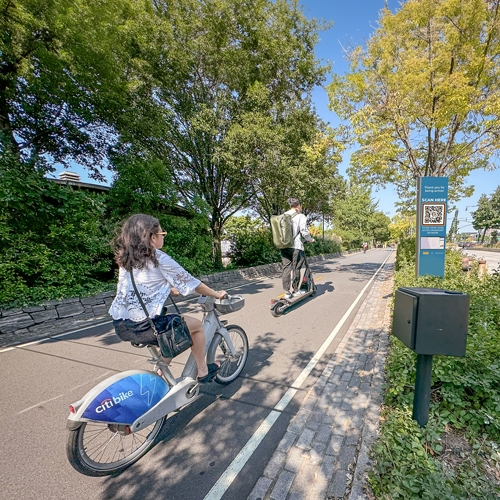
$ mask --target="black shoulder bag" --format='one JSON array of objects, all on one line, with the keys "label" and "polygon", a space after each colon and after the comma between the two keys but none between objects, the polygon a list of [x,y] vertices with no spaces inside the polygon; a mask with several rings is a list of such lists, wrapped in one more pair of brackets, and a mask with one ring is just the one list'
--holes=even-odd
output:
[{"label": "black shoulder bag", "polygon": [[151,319],[140,294],[136,286],[133,274],[133,270],[130,271],[131,277],[133,287],[137,297],[143,309],[157,339],[161,354],[165,358],[174,358],[192,346],[193,342],[188,328],[180,313],[179,309],[171,297],[170,298],[175,308],[178,315],[171,318],[161,315]]}]

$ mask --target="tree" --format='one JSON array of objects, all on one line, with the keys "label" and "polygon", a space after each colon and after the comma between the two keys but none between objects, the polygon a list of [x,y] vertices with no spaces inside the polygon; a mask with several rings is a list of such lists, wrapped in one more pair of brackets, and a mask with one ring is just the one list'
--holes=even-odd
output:
[{"label": "tree", "polygon": [[352,136],[361,145],[352,157],[351,173],[375,183],[393,182],[406,194],[409,181],[421,176],[449,176],[450,200],[458,200],[462,194],[472,194],[464,181],[471,170],[479,168],[494,168],[494,160],[498,155],[500,131],[500,103],[498,96],[500,85],[500,66],[496,58],[500,48],[500,0],[409,0],[393,15],[386,7],[381,11],[380,26],[368,42],[366,50],[357,48],[350,53],[351,71],[344,76],[335,76],[328,89],[331,108],[343,119],[350,120]]},{"label": "tree", "polygon": [[332,208],[335,233],[342,237],[343,243],[350,247],[360,246],[363,240],[371,239],[373,235],[371,222],[377,210],[377,203],[371,198],[371,190],[367,187],[350,181],[347,186],[345,196],[333,199],[333,206]]},{"label": "tree", "polygon": [[0,153],[10,150],[30,168],[52,169],[50,163],[76,161],[88,167],[93,177],[100,178],[99,167],[103,165],[108,147],[117,140],[113,124],[126,105],[129,85],[134,84],[134,59],[130,55],[130,32],[140,16],[140,8],[147,3],[112,0],[49,0],[45,1],[13,0],[0,0],[0,35]]},{"label": "tree", "polygon": [[415,226],[416,222],[415,213],[404,213],[398,212],[392,219],[389,229],[391,235],[391,239],[398,241],[402,241],[415,235],[416,230]]},{"label": "tree", "polygon": [[493,228],[500,228],[500,185],[492,194],[490,197],[490,202],[492,210],[492,219],[491,224]]},{"label": "tree", "polygon": [[313,53],[320,25],[306,19],[295,0],[261,0],[257,2],[242,0],[220,0],[216,2],[202,2],[198,0],[175,0],[167,3],[160,1],[154,3],[154,30],[138,47],[139,58],[144,61],[144,71],[148,74],[134,92],[134,105],[121,129],[122,142],[154,156],[164,165],[186,207],[205,213],[209,217],[214,243],[213,252],[214,262],[221,262],[220,242],[224,225],[229,217],[246,206],[253,195],[252,180],[255,176],[256,162],[265,163],[258,150],[254,150],[254,156],[247,162],[251,144],[241,143],[242,139],[248,140],[248,136],[239,132],[250,124],[264,123],[268,141],[281,142],[273,136],[282,123],[302,109],[313,87],[324,79],[326,68],[320,67]]},{"label": "tree", "polygon": [[494,228],[500,228],[500,185],[490,197],[483,194],[479,199],[477,208],[478,209],[471,213],[473,218],[473,226],[475,230],[483,230],[481,241],[482,244],[485,238],[486,230]]},{"label": "tree", "polygon": [[343,181],[338,172],[337,166],[340,161],[339,152],[343,146],[335,141],[332,133],[309,107],[309,103],[304,103],[301,107],[291,106],[289,113],[276,120],[258,113],[247,115],[243,124],[232,129],[232,163],[251,166],[252,176],[250,180],[252,197],[249,201],[249,207],[268,223],[271,216],[289,209],[288,200],[291,196],[301,199],[304,212],[312,223],[323,215],[329,216],[329,207],[330,199],[343,189]]},{"label": "tree", "polygon": [[456,210],[455,213],[453,220],[451,224],[450,229],[448,235],[448,240],[451,242],[455,242],[457,236],[458,230],[458,210]]},{"label": "tree", "polygon": [[485,237],[486,231],[492,227],[491,225],[493,217],[493,212],[490,201],[487,195],[482,194],[479,199],[477,209],[471,213],[473,220],[473,228],[478,231],[483,230],[481,238],[481,243],[483,243]]},{"label": "tree", "polygon": [[389,217],[380,211],[376,211],[372,216],[370,220],[370,230],[373,240],[382,243],[386,242],[390,240],[391,234],[389,228],[391,221]]}]

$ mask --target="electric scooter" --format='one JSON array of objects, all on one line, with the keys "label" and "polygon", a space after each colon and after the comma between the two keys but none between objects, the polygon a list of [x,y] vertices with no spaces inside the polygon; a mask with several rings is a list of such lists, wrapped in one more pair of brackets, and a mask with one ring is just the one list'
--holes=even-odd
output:
[{"label": "electric scooter", "polygon": [[301,285],[299,289],[305,293],[290,298],[280,297],[277,299],[271,299],[271,307],[270,305],[271,314],[275,317],[279,317],[296,304],[306,298],[315,294],[317,289],[313,278],[313,274],[305,258],[305,264],[301,272]]}]

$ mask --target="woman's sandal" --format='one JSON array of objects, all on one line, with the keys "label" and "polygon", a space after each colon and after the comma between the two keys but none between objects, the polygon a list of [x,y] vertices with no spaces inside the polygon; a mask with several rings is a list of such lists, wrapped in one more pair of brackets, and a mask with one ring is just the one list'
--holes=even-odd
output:
[{"label": "woman's sandal", "polygon": [[219,369],[220,369],[220,365],[219,365],[215,363],[211,363],[207,365],[208,367],[208,374],[203,377],[197,377],[197,380],[199,384],[203,384],[212,382],[212,381],[215,377],[216,376]]}]

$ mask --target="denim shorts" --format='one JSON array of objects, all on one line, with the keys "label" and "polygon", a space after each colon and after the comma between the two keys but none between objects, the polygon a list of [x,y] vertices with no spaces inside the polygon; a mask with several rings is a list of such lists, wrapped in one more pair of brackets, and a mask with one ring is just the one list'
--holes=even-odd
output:
[{"label": "denim shorts", "polygon": [[[117,320],[112,320],[116,335],[122,340],[138,344],[147,344],[158,345],[156,336],[148,320],[147,319],[139,322],[135,322],[129,319],[121,319]],[[160,322],[167,324],[174,318],[180,316],[177,314],[165,314],[167,315],[157,316],[153,319],[156,325]]]}]

